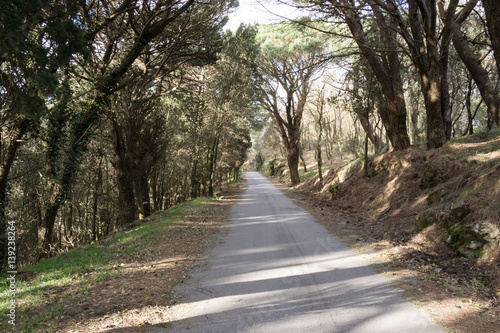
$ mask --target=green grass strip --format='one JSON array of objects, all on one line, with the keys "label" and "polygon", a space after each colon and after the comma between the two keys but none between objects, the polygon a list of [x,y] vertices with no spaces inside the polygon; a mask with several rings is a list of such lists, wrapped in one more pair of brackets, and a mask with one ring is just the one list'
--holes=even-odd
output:
[{"label": "green grass strip", "polygon": [[[36,277],[29,281],[16,280],[16,286],[17,292],[15,296],[16,308],[16,332],[33,332],[40,329],[57,331],[48,324],[52,319],[63,315],[65,304],[72,303],[72,299],[62,300],[49,292],[60,290],[71,284],[79,284],[81,295],[71,295],[70,298],[85,296],[85,292],[90,289],[90,285],[116,274],[112,267],[115,255],[128,256],[138,253],[142,248],[155,243],[159,235],[171,225],[185,216],[190,208],[206,204],[214,199],[206,198],[198,198],[175,206],[158,213],[147,223],[136,221],[130,230],[122,230],[102,242],[87,245],[71,249],[65,253],[22,268],[21,270],[35,273]],[[0,275],[0,317],[4,319],[0,320],[0,331],[10,331],[14,328],[9,324],[7,315],[10,299],[8,292],[10,285],[7,279],[7,275]]]}]

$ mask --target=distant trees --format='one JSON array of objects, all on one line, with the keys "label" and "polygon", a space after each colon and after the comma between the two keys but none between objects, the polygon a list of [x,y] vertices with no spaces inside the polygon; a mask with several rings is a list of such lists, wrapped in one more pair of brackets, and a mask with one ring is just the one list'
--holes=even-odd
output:
[{"label": "distant trees", "polygon": [[284,24],[273,26],[262,26],[259,35],[259,39],[262,46],[262,53],[258,61],[261,78],[260,86],[261,92],[260,101],[273,119],[285,150],[292,184],[297,185],[300,181],[298,169],[300,149],[300,138],[301,126],[304,110],[312,84],[319,69],[324,65],[326,46],[324,41],[303,28],[298,28]]},{"label": "distant trees", "polygon": [[[452,136],[453,114],[448,75],[449,75],[450,52],[456,52],[472,75],[492,119],[498,124],[498,94],[492,80],[498,80],[498,70],[493,73],[487,70],[491,58],[485,53],[478,54],[469,37],[461,31],[461,27],[476,7],[475,15],[483,15],[476,5],[479,0],[472,0],[461,3],[457,0],[450,1],[446,5],[440,1],[420,1],[368,0],[364,1],[342,0],[329,1],[297,1],[298,6],[306,7],[316,13],[319,20],[327,27],[329,23],[335,23],[321,31],[344,39],[346,34],[337,23],[344,23],[364,59],[376,76],[386,107],[377,109],[393,147],[398,150],[409,146],[407,131],[407,104],[408,92],[415,87],[405,86],[403,75],[418,75],[420,86],[419,92],[423,98],[426,113],[425,117],[426,143],[429,148],[441,147]],[[483,2],[489,29],[493,31],[498,24],[489,12],[495,11],[496,6],[487,0]],[[405,59],[411,59],[412,65],[409,71],[402,72]],[[475,26],[476,36],[485,35],[484,27]],[[490,34],[494,46],[495,35]],[[482,44],[483,49],[489,46]],[[371,127],[364,125],[365,130]],[[454,49],[449,49],[453,43]]]}]

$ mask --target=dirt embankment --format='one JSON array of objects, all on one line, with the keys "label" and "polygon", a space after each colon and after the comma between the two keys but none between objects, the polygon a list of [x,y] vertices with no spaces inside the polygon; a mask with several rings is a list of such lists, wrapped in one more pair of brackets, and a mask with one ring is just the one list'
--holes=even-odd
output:
[{"label": "dirt embankment", "polygon": [[379,268],[397,281],[408,297],[427,310],[441,324],[453,332],[497,332],[500,325],[500,138],[484,142],[482,137],[476,137],[474,142],[462,143],[451,143],[442,148],[429,151],[424,148],[412,148],[402,152],[390,152],[370,159],[367,170],[360,161],[330,169],[322,183],[316,176],[294,188],[289,188],[282,183],[281,188],[301,205],[312,212],[316,218],[341,239],[357,248],[377,263]]}]

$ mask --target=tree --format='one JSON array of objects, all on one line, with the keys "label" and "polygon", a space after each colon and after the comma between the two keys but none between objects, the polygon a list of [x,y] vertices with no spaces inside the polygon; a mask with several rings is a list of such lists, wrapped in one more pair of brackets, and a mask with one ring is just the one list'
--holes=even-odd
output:
[{"label": "tree", "polygon": [[[110,2],[100,3],[103,7],[98,9],[94,8],[95,3],[89,7],[85,7],[81,15],[86,20],[82,23],[90,27],[98,27],[94,31],[93,62],[99,64],[89,67],[97,70],[92,72],[86,71],[90,83],[89,92],[80,106],[75,108],[76,113],[72,118],[59,122],[55,129],[65,127],[67,122],[71,123],[66,134],[67,140],[66,145],[59,145],[57,136],[51,135],[53,142],[48,145],[54,150],[50,152],[49,164],[59,164],[49,174],[51,181],[52,195],[44,210],[43,224],[44,234],[39,254],[40,258],[50,253],[51,241],[54,225],[59,209],[68,197],[76,173],[82,161],[82,156],[86,150],[93,131],[100,122],[105,112],[109,109],[113,94],[123,88],[121,82],[135,62],[152,42],[160,44],[161,34],[169,27],[178,23],[183,17],[191,15],[190,11],[195,7],[195,0],[178,1],[170,0],[164,0],[153,3],[145,2],[138,4],[134,1],[126,1],[114,10],[114,3]],[[103,19],[100,14],[100,10],[113,13]],[[203,11],[210,4],[200,4],[197,10]],[[113,29],[108,26],[118,21],[118,29]],[[59,114],[66,114],[64,106],[59,113],[54,113],[58,119]],[[83,63],[81,69],[85,71],[88,63]]]},{"label": "tree", "polygon": [[303,27],[294,27],[283,23],[275,26],[260,26],[259,36],[262,46],[262,52],[259,62],[259,69],[262,76],[260,101],[273,119],[285,150],[292,184],[296,186],[300,181],[298,167],[299,161],[301,124],[306,103],[312,84],[318,71],[324,64],[324,53],[326,49],[326,43],[317,36],[311,36],[311,32]]},{"label": "tree", "polygon": [[[352,37],[357,45],[360,52],[372,69],[383,92],[384,106],[377,108],[394,150],[403,150],[411,146],[407,131],[406,122],[407,115],[400,70],[401,68],[396,35],[397,22],[391,17],[384,14],[374,1],[364,1],[359,3],[352,0],[336,0],[334,1],[323,1],[318,3],[314,1],[305,1],[313,5],[313,9],[322,15],[324,21],[334,20],[340,17],[348,27]],[[323,32],[345,38],[346,34],[334,22],[329,30],[324,28]],[[370,12],[367,8],[367,4],[373,8]],[[369,12],[366,16],[362,16],[362,12]]]},{"label": "tree", "polygon": [[491,40],[498,71],[500,74],[500,3],[495,0],[482,0],[483,6],[486,16],[486,21],[490,40]]},{"label": "tree", "polygon": [[[407,44],[409,54],[417,70],[420,80],[421,90],[424,97],[427,117],[427,148],[437,148],[443,145],[451,134],[451,119],[449,107],[449,101],[447,77],[448,54],[451,32],[448,18],[440,32],[437,28],[437,5],[435,0],[425,1],[407,0],[408,12],[407,17],[403,17],[400,6],[393,0],[374,0],[368,2],[385,37],[389,39],[388,43],[392,43],[393,47],[390,48],[392,54],[397,54],[396,31]],[[347,0],[341,1],[347,6]],[[377,75],[375,68],[371,67]]]},{"label": "tree", "polygon": [[[214,191],[214,179],[216,172],[219,155],[219,148],[224,132],[230,128],[237,129],[239,119],[250,123],[253,114],[256,110],[254,105],[255,95],[255,78],[256,74],[255,61],[258,54],[258,47],[255,41],[257,31],[252,27],[241,26],[234,35],[229,30],[226,34],[225,46],[220,55],[219,61],[207,72],[207,99],[206,104],[212,112],[212,136],[209,154],[208,195],[213,197]],[[244,143],[240,150],[246,151],[248,147]],[[239,137],[235,131],[235,137]],[[240,157],[239,162],[243,163]]]},{"label": "tree", "polygon": [[[446,17],[453,17],[449,20],[451,28],[453,44],[458,54],[471,74],[478,88],[490,114],[497,126],[500,126],[500,98],[496,90],[489,77],[488,73],[470,47],[467,38],[460,28],[460,26],[469,15],[477,4],[478,0],[470,0],[464,7],[461,12],[455,15],[455,8],[450,5],[445,9],[442,3],[440,3],[440,13],[442,20]],[[487,12],[490,17],[489,26],[495,25],[495,20],[492,19],[490,11],[495,11],[495,6],[486,4]],[[494,47],[497,42],[497,37],[489,35]],[[493,30],[489,32],[496,32],[495,27],[491,27]],[[497,57],[497,53],[495,49],[495,57]]]},{"label": "tree", "polygon": [[207,7],[202,11],[197,11],[193,14],[180,17],[177,23],[170,26],[160,35],[160,43],[147,46],[142,55],[137,58],[136,63],[123,79],[127,87],[119,96],[108,114],[113,133],[112,138],[116,163],[117,181],[119,192],[118,204],[121,208],[117,224],[122,225],[132,222],[137,216],[146,217],[150,215],[151,209],[149,190],[149,179],[154,166],[165,152],[170,133],[166,131],[166,106],[160,102],[160,98],[171,93],[181,87],[186,79],[186,72],[193,66],[203,66],[213,63],[217,60],[217,53],[221,47],[221,29],[224,22],[223,14],[231,4],[230,2],[219,2],[217,6]]},{"label": "tree", "polygon": [[5,1],[0,4],[0,105],[1,145],[2,151],[0,163],[0,272],[3,268],[6,248],[5,241],[5,209],[7,197],[7,184],[10,171],[18,150],[28,131],[37,132],[41,119],[48,114],[46,99],[52,99],[57,102],[65,100],[66,89],[59,86],[61,78],[67,72],[70,59],[76,54],[87,54],[87,46],[84,29],[77,24],[77,13],[80,8],[79,4],[69,3],[62,1]]},{"label": "tree", "polygon": [[347,92],[349,101],[351,102],[352,108],[356,114],[364,131],[374,146],[377,152],[381,151],[386,148],[380,135],[376,133],[376,129],[370,121],[370,117],[373,116],[375,108],[384,108],[383,95],[379,85],[376,80],[371,69],[362,57],[352,65],[347,74],[346,79],[349,87]]}]

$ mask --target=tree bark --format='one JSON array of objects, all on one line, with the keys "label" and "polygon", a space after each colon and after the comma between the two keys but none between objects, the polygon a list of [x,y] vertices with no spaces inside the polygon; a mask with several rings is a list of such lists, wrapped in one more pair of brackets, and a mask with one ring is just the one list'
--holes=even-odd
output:
[{"label": "tree bark", "polygon": [[46,207],[44,212],[44,216],[42,222],[42,243],[38,252],[37,261],[41,260],[41,259],[50,255],[52,248],[52,239],[53,231],[58,212],[63,200],[65,196],[61,186],[57,186],[58,190],[54,196],[52,200],[50,200]]},{"label": "tree bark", "polygon": [[299,156],[301,161],[303,165],[304,173],[308,172],[307,171],[307,166],[303,156],[303,152],[304,148],[302,144],[299,144]]},{"label": "tree bark", "polygon": [[[358,118],[362,127],[369,139],[372,143],[374,145],[375,149],[377,152],[381,151],[384,147],[384,145],[382,139],[375,131],[372,125],[370,124],[368,116],[368,111],[363,110],[360,112],[356,114],[358,114]],[[380,110],[379,113],[380,115]]]},{"label": "tree bark", "polygon": [[482,0],[486,16],[486,21],[490,39],[493,47],[498,73],[500,74],[500,1],[496,0]]},{"label": "tree bark", "polygon": [[[400,72],[400,63],[395,45],[397,40],[394,36],[396,31],[393,27],[386,27],[385,32],[389,34],[385,39],[386,54],[382,61],[378,54],[370,45],[365,35],[361,21],[353,6],[346,0],[338,0],[338,8],[343,14],[346,22],[362,54],[368,62],[374,73],[381,87],[384,96],[385,108],[379,108],[381,118],[392,145],[395,150],[404,150],[410,146],[410,140],[408,134],[406,123],[407,116],[401,77]],[[391,25],[395,25],[395,21],[391,20]]]},{"label": "tree bark", "polygon": [[195,159],[192,164],[191,173],[191,198],[193,199],[198,197],[200,193],[200,183],[198,179],[197,170],[198,161],[195,156]]},{"label": "tree bark", "polygon": [[210,155],[209,162],[209,177],[208,192],[208,196],[213,198],[214,194],[214,180],[215,176],[216,166],[218,151],[219,140],[219,136],[217,135],[214,141]]},{"label": "tree bark", "polygon": [[[3,272],[7,264],[7,218],[5,214],[5,210],[7,203],[7,189],[8,177],[18,149],[21,143],[21,140],[28,127],[28,121],[22,121],[13,132],[12,138],[8,141],[4,152],[1,157],[0,164],[0,273]],[[5,142],[1,142],[2,146]]]},{"label": "tree bark", "polygon": [[[400,22],[403,35],[410,49],[411,55],[419,76],[421,89],[423,94],[426,111],[427,147],[430,149],[438,148],[444,145],[446,141],[445,126],[443,116],[443,109],[446,105],[442,103],[443,96],[441,92],[448,89],[447,85],[443,86],[448,80],[441,81],[443,68],[441,67],[438,37],[436,33],[437,8],[434,0],[426,4],[417,4],[417,0],[411,0],[409,3],[409,21],[412,38]],[[448,42],[443,41],[442,49],[450,47]]]},{"label": "tree bark", "polygon": [[299,161],[299,149],[297,145],[293,146],[289,146],[287,149],[287,160],[290,172],[290,177],[292,185],[296,185],[300,183],[300,178],[298,169]]},{"label": "tree bark", "polygon": [[487,107],[489,113],[496,124],[500,127],[500,98],[485,69],[478,58],[470,48],[466,37],[462,32],[457,24],[453,22],[453,44],[457,53],[467,68],[474,80]]},{"label": "tree bark", "polygon": [[134,221],[136,216],[136,211],[134,191],[133,182],[130,176],[132,174],[126,161],[124,143],[119,131],[116,127],[118,125],[113,121],[112,137],[114,154],[114,165],[116,174],[118,193],[118,207],[117,226],[123,226]]},{"label": "tree bark", "polygon": [[99,161],[97,169],[97,178],[96,183],[94,188],[93,201],[93,205],[92,228],[92,234],[91,239],[94,240],[98,240],[99,237],[97,217],[98,217],[98,205],[100,193],[102,185],[102,171],[101,167],[102,163],[102,157]]}]

